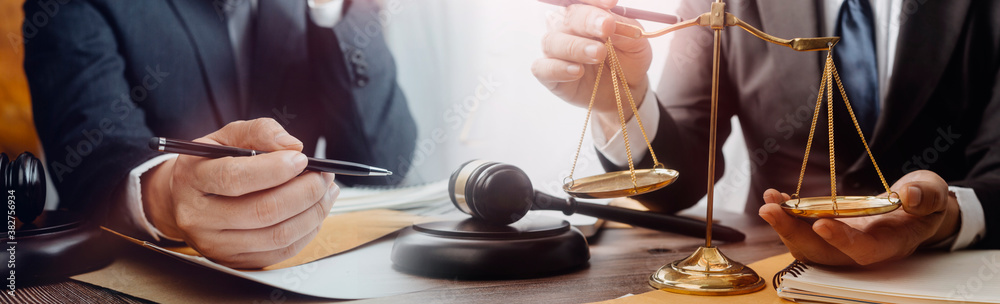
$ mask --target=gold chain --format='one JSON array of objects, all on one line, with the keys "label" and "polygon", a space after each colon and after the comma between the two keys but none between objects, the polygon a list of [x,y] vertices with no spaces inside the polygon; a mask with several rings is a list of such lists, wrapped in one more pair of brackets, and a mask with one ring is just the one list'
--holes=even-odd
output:
[{"label": "gold chain", "polygon": [[[622,82],[626,87],[626,96],[633,113],[645,142],[653,160],[654,168],[661,168],[664,166],[658,161],[647,135],[646,135],[644,126],[636,106],[627,82],[624,71],[619,64],[616,64],[617,69],[616,70]],[[610,52],[610,56],[612,57],[612,62],[619,63],[616,52]]]},{"label": "gold chain", "polygon": [[595,84],[593,88],[591,97],[587,109],[583,130],[581,133],[571,169],[570,175],[566,178],[570,180],[569,188],[575,183],[573,178],[578,159],[592,112],[592,108],[596,98],[602,74],[605,64],[605,60],[602,59],[598,67]]},{"label": "gold chain", "polygon": [[[608,56],[611,60],[610,69],[610,75],[613,86],[615,97],[623,138],[625,145],[627,159],[630,173],[630,177],[636,192],[638,192],[638,189],[633,161],[631,153],[630,144],[626,124],[619,85],[619,80],[617,71],[620,69],[619,63],[615,54],[614,48],[609,37],[606,43],[606,46],[608,50]],[[622,84],[625,86],[627,92],[628,88],[627,83]]]},{"label": "gold chain", "polygon": [[[822,104],[823,91],[826,86],[826,80],[829,74],[828,72],[830,65],[830,61],[827,61],[824,67],[824,72],[821,78],[819,93],[817,94],[817,98],[809,133],[805,152],[795,193],[792,196],[797,199],[800,197],[800,191],[808,161],[812,143],[814,138],[814,134],[819,114]],[[798,205],[798,201],[796,201],[796,208]]]},{"label": "gold chain", "polygon": [[[828,120],[829,157],[830,167],[831,200],[835,215],[838,214],[836,198],[836,170],[834,142],[833,115],[833,94],[832,77],[828,76],[827,78],[827,92],[828,100],[827,104]],[[827,59],[831,66],[833,65],[832,60],[832,47],[828,53],[828,59]],[[835,69],[834,67],[829,70]]]},{"label": "gold chain", "polygon": [[609,68],[611,81],[613,86],[622,135],[625,145],[631,179],[635,191],[637,192],[638,188],[628,135],[622,102],[621,90],[620,85],[624,87],[625,95],[636,119],[648,149],[654,162],[654,168],[661,168],[664,166],[658,161],[647,136],[629,87],[624,71],[619,62],[614,46],[609,38],[605,43],[608,53],[607,57],[599,63],[595,82],[587,109],[584,126],[579,139],[570,174],[567,178],[569,186],[572,187],[574,180],[575,169],[592,112],[593,105],[597,97],[598,90],[602,73],[606,63]]},{"label": "gold chain", "polygon": [[880,179],[887,193],[891,193],[892,192],[874,158],[856,118],[849,101],[845,92],[837,71],[834,69],[832,73],[840,91],[853,123],[865,148]]},{"label": "gold chain", "polygon": [[831,198],[834,211],[834,215],[838,213],[837,207],[836,184],[836,171],[833,123],[833,82],[835,81],[857,132],[874,167],[886,192],[891,194],[892,192],[881,171],[877,164],[858,123],[836,68],[832,59],[832,54],[833,50],[831,46],[827,56],[823,74],[821,78],[820,85],[813,117],[810,127],[806,149],[804,155],[796,190],[792,197],[797,199],[795,205],[797,208],[799,201],[801,188],[806,169],[820,109],[822,105],[822,99],[825,91],[827,98],[828,139],[830,168]]}]

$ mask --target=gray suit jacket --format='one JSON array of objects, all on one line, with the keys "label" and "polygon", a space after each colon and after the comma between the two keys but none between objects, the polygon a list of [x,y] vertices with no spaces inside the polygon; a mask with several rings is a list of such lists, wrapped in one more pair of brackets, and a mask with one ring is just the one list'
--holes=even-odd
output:
[{"label": "gray suit jacket", "polygon": [[[131,169],[159,154],[146,146],[151,135],[191,140],[213,132],[233,120],[272,117],[305,143],[304,153],[311,154],[320,135],[327,139],[326,157],[376,165],[396,172],[391,178],[354,179],[337,176],[340,182],[388,184],[398,182],[408,167],[417,132],[404,96],[396,82],[395,64],[383,39],[376,6],[372,0],[346,1],[344,17],[331,31],[308,20],[306,1],[260,0],[248,96],[242,99],[238,89],[235,62],[221,1],[194,0],[123,1],[113,0],[78,0],[54,7],[59,10],[42,26],[25,28],[26,50],[25,65],[33,101],[35,122],[47,156],[48,167],[62,200],[61,207],[85,211],[102,210],[114,197]],[[31,0],[24,4],[26,15],[46,14],[53,9]]]},{"label": "gray suit jacket", "polygon": [[[1000,28],[1000,3],[993,1],[949,0],[908,0],[904,2],[893,76],[873,135],[868,138],[872,152],[889,185],[910,171],[925,169],[939,173],[949,184],[973,188],[986,213],[988,234],[982,245],[1000,248],[1000,222],[988,220],[1000,217]],[[750,189],[746,210],[753,215],[763,202],[761,193],[768,188],[794,193],[804,152],[826,52],[799,52],[761,40],[734,26],[724,30],[720,76],[719,150],[730,132],[728,121],[735,114],[740,120],[751,160]],[[667,167],[679,170],[682,175],[674,185],[638,198],[656,211],[673,212],[691,206],[706,193],[712,34],[706,27],[676,31],[658,91],[662,117],[653,147]],[[727,0],[727,11],[770,34],[784,38],[821,36],[820,9],[815,1]],[[838,195],[878,194],[884,190],[839,97],[834,104]],[[830,194],[826,122],[824,114],[819,120],[802,191],[803,196],[822,196]],[[686,1],[679,13],[685,20],[709,11],[709,1]],[[717,164],[717,178],[724,172],[724,162],[720,157]],[[648,156],[642,166],[652,166]],[[605,161],[607,169],[617,169]]]}]

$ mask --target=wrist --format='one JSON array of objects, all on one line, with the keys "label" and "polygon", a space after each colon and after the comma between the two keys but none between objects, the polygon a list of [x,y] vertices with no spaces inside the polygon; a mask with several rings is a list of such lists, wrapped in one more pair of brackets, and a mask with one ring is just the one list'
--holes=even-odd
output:
[{"label": "wrist", "polygon": [[183,235],[177,227],[172,207],[173,201],[171,188],[173,169],[177,159],[176,157],[163,163],[151,169],[141,176],[142,193],[142,200],[144,215],[149,222],[165,236],[176,239],[183,239]]}]

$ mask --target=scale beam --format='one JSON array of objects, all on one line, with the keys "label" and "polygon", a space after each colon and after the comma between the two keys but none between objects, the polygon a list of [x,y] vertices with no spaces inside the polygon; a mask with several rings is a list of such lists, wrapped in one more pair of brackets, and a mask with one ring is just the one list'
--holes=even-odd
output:
[{"label": "scale beam", "polygon": [[[725,13],[724,20],[724,26],[736,26],[765,41],[780,45],[785,46],[797,51],[816,51],[827,50],[831,46],[839,42],[840,38],[836,37],[799,38],[785,39],[768,34],[758,29],[729,13]],[[635,39],[640,38],[648,38],[657,37],[682,29],[694,26],[698,26],[711,27],[711,13],[705,13],[693,19],[686,20],[656,31],[648,32],[637,26],[620,22],[617,22],[615,34]]]}]

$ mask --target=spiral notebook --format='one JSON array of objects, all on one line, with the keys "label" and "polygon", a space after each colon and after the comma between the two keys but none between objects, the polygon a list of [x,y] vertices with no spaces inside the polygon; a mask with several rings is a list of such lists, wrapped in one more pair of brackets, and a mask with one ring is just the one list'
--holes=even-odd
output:
[{"label": "spiral notebook", "polygon": [[1000,303],[1000,250],[969,250],[965,251],[921,253],[900,261],[861,267],[838,267],[806,265],[796,260],[773,278],[779,297],[799,302],[848,303],[940,303],[944,302],[959,303]]}]

